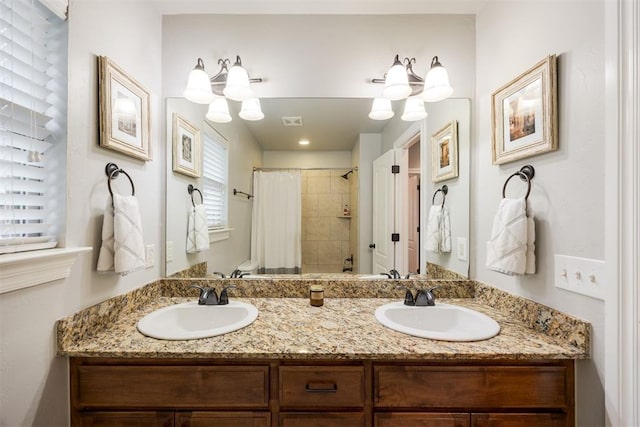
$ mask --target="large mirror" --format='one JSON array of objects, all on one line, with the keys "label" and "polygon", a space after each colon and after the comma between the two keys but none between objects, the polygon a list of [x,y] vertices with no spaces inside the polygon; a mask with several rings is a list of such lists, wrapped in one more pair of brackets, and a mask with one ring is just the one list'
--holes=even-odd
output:
[{"label": "large mirror", "polygon": [[[246,121],[239,118],[237,105],[230,103],[232,122],[222,124],[205,121],[206,106],[195,104],[181,98],[168,98],[166,105],[167,141],[166,275],[172,275],[202,261],[207,261],[209,273],[219,271],[228,274],[251,258],[252,213],[255,201],[242,193],[252,194],[254,170],[300,169],[302,174],[301,197],[302,202],[301,223],[302,273],[377,273],[376,250],[384,244],[376,234],[382,227],[375,221],[389,208],[402,228],[396,267],[401,272],[425,272],[427,263],[467,278],[469,265],[469,186],[470,100],[452,99],[426,105],[428,117],[421,122],[404,122],[397,116],[384,122],[368,119],[372,99],[360,98],[266,98],[261,100],[265,119],[260,121]],[[228,228],[210,234],[211,245],[208,251],[187,254],[186,249],[187,214],[200,200],[197,191],[190,195],[187,190],[190,184],[202,190],[203,180],[174,170],[173,159],[176,114],[199,131],[202,145],[212,140],[222,141],[228,148]],[[434,146],[431,138],[453,123],[457,139],[457,158],[447,159],[458,163],[457,176],[444,179],[432,175]],[[381,199],[382,192],[374,182],[374,164],[389,150],[396,150],[406,163],[394,192],[394,199]],[[444,200],[450,221],[450,248],[446,250],[429,250],[424,230],[429,230],[429,216],[432,205],[441,205]],[[309,145],[299,145],[299,139],[308,139]],[[441,190],[444,184],[448,188],[445,196]],[[400,102],[394,109],[402,109]]]}]

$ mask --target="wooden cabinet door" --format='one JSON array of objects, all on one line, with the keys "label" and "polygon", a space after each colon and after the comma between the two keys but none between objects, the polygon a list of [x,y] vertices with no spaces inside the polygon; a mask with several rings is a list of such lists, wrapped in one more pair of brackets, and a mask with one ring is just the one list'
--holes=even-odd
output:
[{"label": "wooden cabinet door", "polygon": [[363,413],[280,413],[280,427],[365,427],[365,418]]},{"label": "wooden cabinet door", "polygon": [[175,416],[175,423],[176,427],[208,427],[212,426],[221,427],[270,427],[270,421],[271,415],[267,412],[213,412],[199,411],[197,412],[177,412]]},{"label": "wooden cabinet door", "polygon": [[568,426],[568,420],[566,415],[562,414],[536,413],[511,413],[505,414],[490,413],[486,414],[471,414],[471,427],[559,427],[564,427]]},{"label": "wooden cabinet door", "polygon": [[403,413],[393,412],[391,413],[378,413],[374,415],[374,427],[469,427],[470,423],[470,415],[467,413]]},{"label": "wooden cabinet door", "polygon": [[104,412],[88,412],[80,413],[78,417],[73,419],[72,425],[75,427],[111,427],[116,426],[139,427],[174,427],[174,413],[169,411],[157,412],[152,411],[130,412],[125,411],[109,412]]}]

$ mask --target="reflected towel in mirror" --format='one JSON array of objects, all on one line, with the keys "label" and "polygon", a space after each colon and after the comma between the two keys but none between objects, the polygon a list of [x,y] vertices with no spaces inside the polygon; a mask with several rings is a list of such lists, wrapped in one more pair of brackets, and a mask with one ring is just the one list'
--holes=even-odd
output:
[{"label": "reflected towel in mirror", "polygon": [[425,250],[437,253],[442,253],[451,252],[451,235],[449,214],[446,208],[442,205],[435,205],[430,208],[428,217],[426,237]]},{"label": "reflected towel in mirror", "polygon": [[186,253],[194,253],[209,249],[210,244],[209,239],[209,235],[205,208],[203,204],[200,204],[193,207],[189,213],[188,222]]}]

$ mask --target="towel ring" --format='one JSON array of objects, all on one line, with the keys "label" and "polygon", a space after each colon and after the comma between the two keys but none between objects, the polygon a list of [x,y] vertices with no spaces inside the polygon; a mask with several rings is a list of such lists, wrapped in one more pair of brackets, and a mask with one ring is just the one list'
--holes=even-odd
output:
[{"label": "towel ring", "polygon": [[132,196],[136,195],[135,194],[135,187],[132,179],[127,172],[120,168],[114,163],[109,162],[105,168],[105,172],[108,177],[108,189],[112,198],[113,194],[111,186],[111,180],[118,177],[119,173],[123,173],[128,179],[131,185],[132,191]]},{"label": "towel ring", "polygon": [[200,190],[192,185],[193,184],[189,184],[187,188],[188,193],[191,195],[192,204],[194,207],[196,206],[194,201],[193,194],[194,192],[198,192],[199,196],[200,194],[201,202],[202,205],[203,201],[203,196]]},{"label": "towel ring", "polygon": [[515,176],[519,176],[522,181],[526,181],[528,186],[526,194],[524,198],[527,200],[531,190],[531,180],[535,175],[535,169],[530,165],[524,165],[520,170],[515,172],[508,177],[503,186],[502,194],[503,198],[506,198],[506,188],[509,181]]},{"label": "towel ring", "polygon": [[444,205],[446,198],[447,193],[448,195],[448,186],[445,184],[440,188],[435,191],[432,198],[432,205],[435,205],[435,201],[436,195],[440,192],[444,193],[443,194],[442,205]]}]

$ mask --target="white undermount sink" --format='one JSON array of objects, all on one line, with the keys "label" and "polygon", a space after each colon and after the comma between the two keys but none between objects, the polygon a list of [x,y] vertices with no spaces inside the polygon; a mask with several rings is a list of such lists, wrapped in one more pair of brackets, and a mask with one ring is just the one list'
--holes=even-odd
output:
[{"label": "white undermount sink", "polygon": [[436,302],[436,306],[408,306],[401,302],[393,302],[376,308],[375,318],[383,325],[399,332],[419,337],[449,341],[476,341],[491,338],[499,333],[500,327],[496,321],[477,311],[463,307],[449,304]]},{"label": "white undermount sink", "polygon": [[137,329],[143,334],[150,337],[165,340],[188,340],[212,337],[235,331],[251,324],[257,317],[258,311],[254,305],[237,301],[231,301],[226,305],[200,305],[195,301],[165,307],[157,310],[143,317],[137,324]]}]

